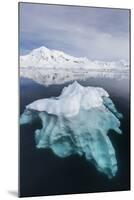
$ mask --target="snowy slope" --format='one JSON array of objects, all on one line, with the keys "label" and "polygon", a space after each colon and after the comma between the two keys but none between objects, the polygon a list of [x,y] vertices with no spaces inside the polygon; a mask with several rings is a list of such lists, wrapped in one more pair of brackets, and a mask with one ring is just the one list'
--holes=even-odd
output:
[{"label": "snowy slope", "polygon": [[28,54],[20,57],[20,66],[23,67],[46,67],[46,66],[51,68],[54,67],[58,68],[60,67],[64,68],[65,67],[70,67],[70,63],[71,65],[85,64],[89,61],[88,60],[87,58],[76,58],[72,56],[66,54],[61,51],[54,50],[50,50],[47,48],[42,46],[41,48],[35,49]]},{"label": "snowy slope", "polygon": [[45,47],[41,47],[31,51],[28,55],[20,56],[20,75],[23,77],[31,78],[39,83],[44,84],[58,84],[72,80],[85,79],[92,77],[115,78],[121,79],[128,78],[129,72],[129,66],[126,60],[121,60],[114,62],[92,61],[84,57],[77,58],[66,54],[64,52],[55,50],[51,50]]}]

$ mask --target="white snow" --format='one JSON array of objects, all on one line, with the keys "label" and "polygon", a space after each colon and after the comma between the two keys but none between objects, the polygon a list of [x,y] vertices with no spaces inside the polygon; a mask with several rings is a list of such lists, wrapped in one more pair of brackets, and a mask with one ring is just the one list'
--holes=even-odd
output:
[{"label": "white snow", "polygon": [[43,46],[42,47],[35,49],[28,54],[20,57],[20,67],[43,67],[58,68],[62,68],[66,67],[62,64],[65,64],[67,68],[70,67],[70,64],[74,64],[75,67],[78,64],[84,64],[88,62],[88,59],[86,58],[76,58],[72,56],[68,55],[61,51],[53,50],[51,50]]},{"label": "white snow", "polygon": [[61,51],[53,50],[51,50],[45,47],[42,47],[35,49],[28,54],[23,56],[20,56],[20,76],[32,79],[37,82],[44,85],[57,84],[63,83],[66,82],[73,80],[86,79],[91,77],[95,78],[97,77],[104,78],[127,79],[129,76],[129,65],[127,61],[123,60],[109,62],[99,61],[93,61],[88,59],[84,57],[78,58],[68,55]]},{"label": "white snow", "polygon": [[80,85],[76,80],[75,82],[67,87],[64,88],[60,96],[55,99],[56,98],[52,98],[46,99],[48,98],[38,100],[26,106],[26,109],[30,109],[40,111],[45,111],[50,114],[58,115],[59,116],[60,115],[68,117],[74,116],[78,114],[80,109],[81,108],[87,110],[97,107],[103,107],[103,101],[102,97],[106,96],[107,97],[109,96],[107,92],[104,89],[96,87],[84,87]]}]

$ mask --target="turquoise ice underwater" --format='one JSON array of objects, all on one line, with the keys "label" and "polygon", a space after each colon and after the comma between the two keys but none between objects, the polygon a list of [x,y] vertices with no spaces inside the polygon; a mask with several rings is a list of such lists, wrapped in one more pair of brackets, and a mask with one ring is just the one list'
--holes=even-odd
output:
[{"label": "turquoise ice underwater", "polygon": [[113,130],[117,133],[121,134],[122,132],[120,129],[120,119],[123,117],[122,114],[117,111],[114,104],[110,98],[108,93],[102,88],[96,87],[85,87],[81,85],[76,81],[63,89],[60,96],[56,97],[42,99],[35,101],[28,105],[27,105],[25,110],[21,116],[20,121],[21,125],[31,123],[35,121],[40,119],[42,123],[42,128],[35,131],[35,139],[37,148],[51,148],[54,153],[58,156],[62,158],[69,156],[73,154],[78,154],[81,156],[85,156],[85,158],[88,162],[92,162],[98,171],[106,174],[109,179],[115,176],[118,170],[118,162],[116,158],[116,153],[110,140],[108,136],[109,130]]}]

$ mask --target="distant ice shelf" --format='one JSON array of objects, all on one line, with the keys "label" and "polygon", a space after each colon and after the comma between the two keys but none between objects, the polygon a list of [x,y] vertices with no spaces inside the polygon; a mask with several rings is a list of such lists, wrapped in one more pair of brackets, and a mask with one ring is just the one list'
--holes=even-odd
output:
[{"label": "distant ice shelf", "polygon": [[58,156],[62,158],[69,156],[73,154],[77,154],[81,156],[84,156],[87,161],[93,163],[97,170],[105,174],[110,178],[114,177],[116,174],[118,169],[118,165],[114,148],[108,136],[109,129],[121,134],[122,132],[120,126],[120,119],[122,118],[122,114],[118,112],[114,104],[110,98],[108,93],[102,88],[96,87],[85,87],[81,85],[76,81],[63,89],[60,96],[56,97],[41,99],[33,102],[26,106],[26,108],[20,118],[20,125],[32,123],[38,119],[40,119],[42,123],[42,128],[35,131],[35,139],[37,148],[49,148]]},{"label": "distant ice shelf", "polygon": [[32,79],[37,82],[44,85],[59,84],[74,80],[80,80],[80,79],[84,80],[88,78],[96,78],[101,77],[99,78],[121,79],[128,79],[129,75],[129,64],[127,61],[123,60],[115,61],[111,62],[97,61],[92,61],[84,57],[78,58],[68,55],[61,51],[53,50],[51,50],[45,47],[41,47],[31,51],[28,55],[20,56],[20,76]]}]

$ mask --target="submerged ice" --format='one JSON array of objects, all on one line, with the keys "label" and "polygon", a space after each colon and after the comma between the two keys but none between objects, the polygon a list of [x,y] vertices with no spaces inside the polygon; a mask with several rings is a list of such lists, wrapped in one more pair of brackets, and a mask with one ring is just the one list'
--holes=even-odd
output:
[{"label": "submerged ice", "polygon": [[62,158],[69,156],[73,154],[78,154],[85,157],[88,162],[92,162],[99,171],[104,173],[110,178],[116,175],[118,168],[115,151],[111,142],[108,136],[109,130],[113,130],[121,135],[120,124],[120,118],[122,118],[122,114],[118,112],[115,106],[110,98],[108,93],[102,88],[94,87],[83,87],[76,81],[63,89],[61,94],[59,97],[55,97],[38,100],[26,106],[26,108],[20,119],[20,123],[23,124],[31,123],[39,119],[41,120],[42,124],[42,128],[35,131],[35,139],[37,148],[51,148],[54,153],[58,156]]}]

